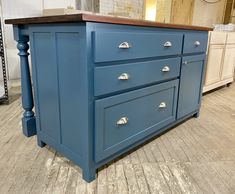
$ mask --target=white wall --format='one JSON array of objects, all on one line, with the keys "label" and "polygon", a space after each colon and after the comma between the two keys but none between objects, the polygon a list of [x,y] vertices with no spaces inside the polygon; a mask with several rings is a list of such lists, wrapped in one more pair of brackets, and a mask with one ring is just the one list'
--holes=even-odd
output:
[{"label": "white wall", "polygon": [[[42,6],[43,4],[41,0],[35,0],[31,1],[27,0],[3,0],[1,1],[1,5],[2,19],[4,20],[8,18],[28,17],[29,16],[38,16],[42,14]],[[16,48],[16,43],[13,38],[13,34],[12,25],[7,25],[3,24],[4,36],[5,44],[6,52],[5,50],[7,61],[9,79],[18,79],[20,76],[20,71],[19,58],[17,54],[18,52]]]},{"label": "white wall", "polygon": [[[19,79],[20,77],[20,69],[19,58],[17,54],[18,52],[16,48],[16,42],[14,41],[13,34],[13,30],[12,25],[5,25],[3,21],[6,19],[13,18],[37,16],[41,16],[43,8],[47,9],[54,8],[65,8],[68,6],[75,6],[75,0],[1,0],[1,8],[2,24],[4,32],[4,36],[5,44],[6,52],[5,50],[6,55],[9,79],[12,80]],[[1,75],[0,78],[1,80]]]},{"label": "white wall", "polygon": [[71,6],[75,8],[76,2],[75,4],[76,0],[44,0],[44,9],[59,8],[65,8],[69,6]]}]

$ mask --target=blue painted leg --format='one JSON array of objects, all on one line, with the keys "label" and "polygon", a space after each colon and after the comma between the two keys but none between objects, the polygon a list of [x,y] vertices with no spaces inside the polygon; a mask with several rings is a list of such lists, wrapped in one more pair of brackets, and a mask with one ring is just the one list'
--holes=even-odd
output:
[{"label": "blue painted leg", "polygon": [[35,119],[34,115],[33,117],[25,117],[25,115],[22,119],[22,127],[23,133],[26,137],[30,137],[36,135],[36,126]]},{"label": "blue painted leg", "polygon": [[25,37],[21,37],[18,41],[17,47],[19,51],[20,60],[21,64],[21,78],[22,98],[22,105],[25,111],[24,112],[22,120],[22,126],[24,135],[28,137],[35,135],[36,135],[36,123],[34,113],[32,110],[34,106],[31,79],[29,67],[28,56],[29,55],[28,51],[29,47],[28,42],[28,37],[23,36]]},{"label": "blue painted leg", "polygon": [[46,144],[42,141],[41,140],[37,135],[37,140],[38,146],[42,148],[46,146]]},{"label": "blue painted leg", "polygon": [[198,118],[200,115],[199,111],[193,115],[195,118]]},{"label": "blue painted leg", "polygon": [[94,168],[85,168],[87,169],[83,169],[83,179],[89,183],[96,179],[96,169]]}]

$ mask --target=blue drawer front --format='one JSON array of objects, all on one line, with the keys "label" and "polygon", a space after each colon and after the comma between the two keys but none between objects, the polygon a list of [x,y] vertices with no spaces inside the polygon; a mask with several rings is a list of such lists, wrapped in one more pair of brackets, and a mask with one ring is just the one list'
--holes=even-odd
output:
[{"label": "blue drawer front", "polygon": [[[176,106],[178,91],[178,80],[172,81],[135,91],[95,101],[95,159],[97,162],[102,160],[120,150],[121,150],[161,128],[174,121],[176,116]],[[122,125],[117,123],[126,119],[127,123]],[[162,106],[166,105],[166,107],[159,107],[160,104]]]},{"label": "blue drawer front", "polygon": [[184,37],[184,41],[183,52],[184,54],[193,53],[206,52],[207,46],[207,41],[208,37],[207,34],[198,34],[192,33],[190,34],[185,34]]},{"label": "blue drawer front", "polygon": [[[171,55],[176,55],[181,53],[183,41],[183,34],[179,33],[136,33],[136,31],[131,32],[94,32],[94,58],[95,62],[102,62],[113,61],[142,58],[162,56]],[[118,48],[120,44],[125,42],[129,44],[130,48],[122,49],[124,48]],[[165,42],[170,42],[171,46],[164,46]]]},{"label": "blue drawer front", "polygon": [[[94,90],[95,96],[97,96],[126,89],[151,83],[169,79],[175,78],[179,76],[180,68],[180,57],[174,58],[161,60],[157,60],[137,63],[133,63],[122,65],[117,65],[106,67],[99,67],[95,68],[94,81],[94,86],[95,86]],[[126,75],[129,77],[126,79],[119,79],[121,75]]]}]

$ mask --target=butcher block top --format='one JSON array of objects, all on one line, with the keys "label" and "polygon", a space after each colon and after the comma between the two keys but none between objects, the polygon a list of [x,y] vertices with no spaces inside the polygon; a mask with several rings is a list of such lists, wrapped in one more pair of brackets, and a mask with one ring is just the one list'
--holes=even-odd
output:
[{"label": "butcher block top", "polygon": [[125,25],[142,26],[151,27],[166,28],[183,29],[188,30],[192,30],[209,31],[213,30],[212,28],[199,26],[185,25],[175,24],[171,24],[155,22],[144,20],[129,19],[125,18],[118,17],[104,16],[92,14],[86,14],[80,13],[82,14],[62,15],[50,16],[34,17],[26,18],[10,19],[6,19],[5,22],[7,24],[21,25],[30,24],[36,24],[57,23],[61,23],[82,22],[96,22],[101,23],[120,24]]}]

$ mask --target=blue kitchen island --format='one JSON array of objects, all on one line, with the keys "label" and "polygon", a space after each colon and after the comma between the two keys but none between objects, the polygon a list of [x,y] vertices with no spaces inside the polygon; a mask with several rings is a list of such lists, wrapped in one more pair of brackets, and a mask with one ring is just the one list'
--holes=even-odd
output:
[{"label": "blue kitchen island", "polygon": [[[54,16],[15,19],[5,20],[6,24],[14,24],[14,38],[18,42],[17,46],[21,62],[22,104],[24,111],[22,122],[23,133],[28,137],[37,135],[38,144],[41,148],[47,144],[82,168],[84,179],[89,182],[95,179],[97,169],[111,160],[190,117],[198,117],[200,107],[205,66],[208,32],[210,28],[203,27],[157,23],[147,21],[83,14]],[[32,82],[28,59],[29,47],[32,65]],[[33,110],[35,104],[35,114]]]}]

